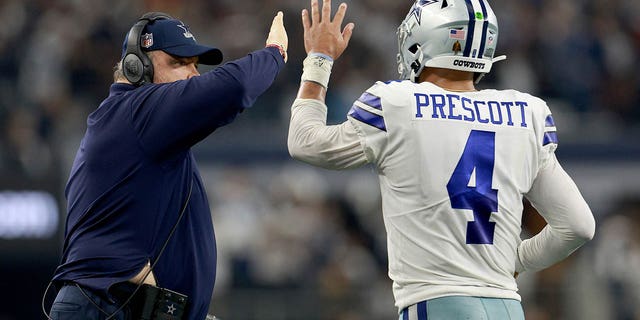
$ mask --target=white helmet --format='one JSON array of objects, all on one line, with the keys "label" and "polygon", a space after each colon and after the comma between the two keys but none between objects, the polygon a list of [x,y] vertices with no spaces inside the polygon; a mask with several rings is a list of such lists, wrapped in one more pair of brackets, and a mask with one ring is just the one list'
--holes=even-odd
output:
[{"label": "white helmet", "polygon": [[489,72],[494,62],[506,59],[506,55],[493,58],[498,38],[498,26],[497,19],[486,0],[417,0],[397,30],[398,38],[399,52],[397,56],[398,62],[398,69],[401,79],[408,79],[416,83],[419,75],[425,67],[435,67],[474,72],[476,83],[484,74]]}]

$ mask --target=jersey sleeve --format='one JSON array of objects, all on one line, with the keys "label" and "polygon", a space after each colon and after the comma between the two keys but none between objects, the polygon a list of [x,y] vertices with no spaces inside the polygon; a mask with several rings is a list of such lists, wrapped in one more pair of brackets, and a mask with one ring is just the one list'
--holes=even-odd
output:
[{"label": "jersey sleeve", "polygon": [[534,236],[521,242],[518,248],[518,259],[516,263],[516,271],[521,272],[527,270],[535,271],[548,267],[565,258],[589,240],[593,238],[595,230],[595,220],[589,207],[573,181],[557,161],[555,155],[551,155],[546,164],[539,172],[530,191],[525,195],[545,220],[548,224],[541,232]]},{"label": "jersey sleeve", "polygon": [[547,166],[553,157],[558,146],[559,142],[555,123],[551,111],[546,103],[540,99],[536,98],[540,106],[535,115],[538,119],[534,122],[536,134],[537,142],[540,148],[539,151],[539,168],[543,168]]},{"label": "jersey sleeve", "polygon": [[385,112],[384,108],[388,103],[385,93],[387,84],[378,82],[363,93],[353,104],[348,113],[348,119],[354,127],[360,138],[361,144],[368,161],[377,165],[380,164],[383,158],[384,151],[387,147],[388,143],[387,124],[385,121]]},{"label": "jersey sleeve", "polygon": [[313,99],[296,99],[292,105],[290,125],[287,143],[290,155],[295,159],[317,166],[333,170],[355,168],[367,163],[360,141],[353,125],[348,121],[335,125],[326,126],[327,107],[323,102]]},{"label": "jersey sleeve", "polygon": [[558,140],[555,121],[547,104],[542,100],[535,98],[538,102],[534,111],[534,121],[537,143],[539,150],[539,166],[537,174],[530,189],[525,196],[547,222],[547,226],[539,233],[532,237],[521,242],[518,248],[518,259],[516,263],[516,271],[521,272],[527,270],[537,271],[550,266],[565,258],[593,237],[595,230],[595,222],[592,212],[572,179],[561,166],[554,153],[558,146]]}]

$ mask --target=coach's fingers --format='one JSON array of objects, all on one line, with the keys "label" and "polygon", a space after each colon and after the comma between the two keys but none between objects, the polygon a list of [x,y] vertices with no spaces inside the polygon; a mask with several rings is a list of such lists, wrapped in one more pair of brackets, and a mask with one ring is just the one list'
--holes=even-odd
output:
[{"label": "coach's fingers", "polygon": [[272,23],[272,27],[275,26],[283,25],[283,15],[282,11],[278,11],[276,15],[274,17]]},{"label": "coach's fingers", "polygon": [[283,15],[282,11],[278,11],[278,13],[274,16],[270,29],[270,33],[276,33],[284,31]]},{"label": "coach's fingers", "polygon": [[274,44],[282,47],[283,51],[287,51],[288,45],[288,37],[283,21],[283,14],[280,10],[273,19],[269,34],[266,43],[267,45]]}]

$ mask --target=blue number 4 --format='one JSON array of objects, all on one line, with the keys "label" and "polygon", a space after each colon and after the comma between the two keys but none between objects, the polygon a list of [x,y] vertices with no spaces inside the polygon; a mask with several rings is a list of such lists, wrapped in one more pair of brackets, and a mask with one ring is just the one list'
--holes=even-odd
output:
[{"label": "blue number 4", "polygon": [[[490,222],[491,212],[498,212],[498,190],[492,188],[492,183],[495,155],[495,132],[472,130],[467,141],[463,152],[447,185],[448,192],[452,208],[473,210],[474,221],[467,221],[466,244],[493,244],[495,228],[495,222]],[[475,172],[475,181],[472,180]]]}]

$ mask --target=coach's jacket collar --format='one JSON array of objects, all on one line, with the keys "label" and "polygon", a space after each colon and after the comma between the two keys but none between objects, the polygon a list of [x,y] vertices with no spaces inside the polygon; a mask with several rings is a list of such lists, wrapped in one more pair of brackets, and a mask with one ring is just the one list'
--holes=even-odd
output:
[{"label": "coach's jacket collar", "polygon": [[110,88],[109,95],[114,95],[120,93],[122,93],[135,89],[136,87],[130,84],[126,83],[113,83]]}]

